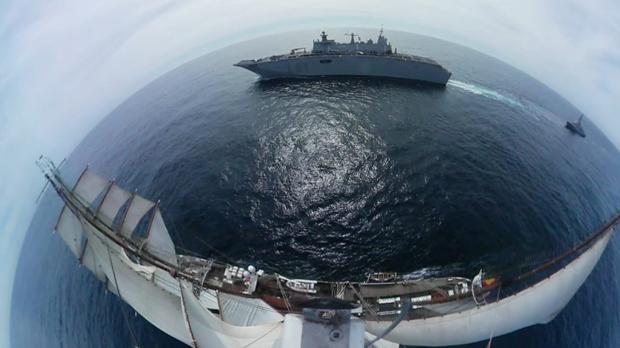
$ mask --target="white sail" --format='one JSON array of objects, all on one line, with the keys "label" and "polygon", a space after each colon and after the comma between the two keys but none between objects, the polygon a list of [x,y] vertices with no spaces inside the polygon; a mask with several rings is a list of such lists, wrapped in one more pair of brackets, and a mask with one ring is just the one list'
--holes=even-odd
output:
[{"label": "white sail", "polygon": [[154,266],[148,266],[139,264],[134,262],[129,258],[124,250],[120,250],[117,257],[126,265],[139,275],[143,276],[146,280],[152,281],[154,272],[157,268]]},{"label": "white sail", "polygon": [[130,193],[124,190],[115,184],[112,184],[105,196],[97,214],[100,219],[110,226],[112,226],[112,223],[117,214],[119,210],[127,201],[131,197]]},{"label": "white sail", "polygon": [[131,238],[133,232],[136,227],[140,221],[144,216],[155,204],[152,202],[138,195],[134,194],[128,209],[124,220],[121,229],[121,234],[127,238]]},{"label": "white sail", "polygon": [[185,326],[181,310],[180,298],[172,294],[157,287],[153,282],[148,280],[130,268],[113,255],[111,258],[119,294],[121,298],[138,312],[143,317],[155,326],[175,338],[190,345],[191,339]]},{"label": "white sail", "polygon": [[278,323],[283,321],[284,317],[278,312],[266,303],[260,299],[252,298],[246,298],[225,293],[219,291],[218,296],[220,307],[220,313],[224,321],[230,324],[238,326],[253,326],[257,325]]},{"label": "white sail", "polygon": [[84,235],[81,222],[69,208],[64,206],[55,229],[72,252],[78,259],[82,254],[82,250],[84,243]]},{"label": "white sail", "polygon": [[108,279],[107,286],[108,290],[116,294],[124,301],[132,307],[144,318],[158,328],[173,337],[187,344],[192,343],[189,334],[183,323],[180,299],[179,297],[157,286],[153,280],[149,280],[143,271],[149,272],[153,269],[145,269],[141,268],[137,271],[130,265],[131,260],[125,257],[123,248],[113,243],[90,224],[85,224],[85,229],[89,238],[89,244],[97,258],[101,263],[101,267]]},{"label": "white sail", "polygon": [[[117,294],[143,317],[158,328],[188,345],[192,345],[192,338],[186,326],[182,308],[181,298],[160,286],[164,282],[179,281],[171,277],[165,277],[162,272],[151,280],[147,279],[141,270],[137,271],[127,263],[132,261],[122,255],[122,250],[114,245],[107,246],[97,235],[102,236],[90,225],[89,232],[93,242],[91,246],[98,259],[108,259],[107,265],[101,265],[108,278],[108,289]],[[205,308],[192,292],[190,283],[184,283],[185,288],[180,286],[181,290],[187,299],[186,306],[188,317],[193,329],[199,347],[242,347],[256,341],[252,346],[261,347],[272,347],[279,334],[278,324],[273,325],[250,327],[238,327],[226,324],[218,317]]]},{"label": "white sail", "polygon": [[92,242],[89,238],[86,243],[86,246],[82,255],[81,264],[91,271],[97,278],[99,280],[105,283],[107,279],[106,275],[103,268],[102,263],[97,257],[93,250]]},{"label": "white sail", "polygon": [[102,192],[107,188],[109,184],[108,180],[99,176],[95,174],[87,168],[82,174],[78,180],[73,191],[83,202],[86,206],[90,206]]},{"label": "white sail", "polygon": [[162,217],[160,210],[157,208],[153,216],[145,246],[146,250],[173,265],[177,265],[177,261],[175,248]]},{"label": "white sail", "polygon": [[203,289],[200,293],[199,299],[202,306],[208,309],[219,310],[219,304],[216,291],[211,289]]},{"label": "white sail", "polygon": [[[127,201],[131,199],[131,203],[127,209],[121,229],[121,234],[130,239],[136,227],[145,216],[156,204],[138,195],[133,196],[128,192],[113,184],[106,193],[104,199],[98,212],[98,216],[110,226],[114,218],[118,213],[120,209]],[[160,210],[156,208],[152,216],[145,237],[148,237],[143,243],[144,247],[152,254],[168,262],[173,265],[177,265],[176,253],[174,244],[167,229]]]},{"label": "white sail", "polygon": [[[102,239],[103,238],[99,232],[93,232],[95,231],[90,224],[85,224],[85,233],[88,238],[88,247],[92,252],[94,259],[97,263],[97,267],[104,273],[109,280],[112,276],[112,270],[109,262],[109,258],[107,254],[107,247],[105,243]],[[86,252],[84,258],[86,260]]]},{"label": "white sail", "polygon": [[[457,313],[417,320],[403,321],[387,335],[385,339],[405,345],[424,346],[441,346],[465,344],[489,339],[490,335],[497,336],[512,332],[522,328],[536,324],[543,324],[552,320],[565,306],[583,283],[598,261],[609,240],[611,233],[607,233],[597,241],[581,255],[565,267],[548,278],[514,295],[493,303]],[[380,335],[392,323],[366,320],[367,331],[375,335]]]},{"label": "white sail", "polygon": [[117,296],[119,296],[118,291],[114,282],[115,281],[108,281],[106,285],[106,289],[110,292],[111,292]]},{"label": "white sail", "polygon": [[152,324],[173,337],[189,345],[191,341],[189,333],[185,327],[181,309],[180,298],[160,288],[154,283],[132,269],[118,258],[113,252],[110,258],[113,269],[113,274],[109,277],[111,282],[115,282],[115,287],[120,297],[143,317]]},{"label": "white sail", "polygon": [[94,259],[98,262],[97,264],[98,270],[102,272],[108,280],[106,282],[106,289],[118,296],[118,291],[113,277],[114,273],[112,270],[107,250],[108,246],[100,239],[102,238],[100,233],[95,231],[89,224],[86,224],[85,232],[88,236],[88,248],[92,251]]},{"label": "white sail", "polygon": [[159,287],[171,293],[180,298],[181,295],[178,280],[172,277],[169,272],[159,268],[156,268],[153,274],[153,282]]},{"label": "white sail", "polygon": [[249,326],[237,326],[231,325],[223,321],[207,309],[203,307],[199,300],[194,294],[192,290],[192,284],[185,281],[181,281],[181,290],[183,294],[187,319],[196,340],[197,347],[204,348],[226,348],[245,347],[249,346],[258,348],[260,347],[267,348],[276,347],[282,333],[283,326],[281,322],[267,325]]}]

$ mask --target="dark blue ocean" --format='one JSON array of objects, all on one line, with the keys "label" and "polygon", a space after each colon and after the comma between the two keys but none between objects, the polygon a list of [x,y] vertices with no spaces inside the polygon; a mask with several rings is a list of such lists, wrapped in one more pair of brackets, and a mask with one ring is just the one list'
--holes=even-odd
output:
[{"label": "dark blue ocean", "polygon": [[[385,34],[400,51],[433,57],[454,73],[446,88],[384,80],[346,79],[261,82],[252,73],[231,65],[241,59],[266,56],[310,44],[318,32],[305,31],[272,36],[232,46],[194,60],[161,76],[122,103],[92,131],[74,151],[61,170],[71,182],[88,162],[96,171],[153,200],[160,200],[167,224],[179,251],[255,265],[295,278],[360,279],[367,270],[409,272],[427,276],[449,274],[473,277],[481,267],[491,270],[525,267],[555,255],[576,244],[620,209],[620,153],[590,121],[585,120],[586,139],[574,136],[564,128],[564,122],[578,118],[580,112],[543,84],[500,61],[459,45],[398,31]],[[13,347],[134,347],[180,347],[184,346],[152,326],[109,292],[79,264],[52,230],[60,208],[60,200],[48,192],[41,201],[25,241],[16,276],[11,315],[11,341]],[[494,340],[492,347],[620,347],[620,248],[615,236],[591,276],[562,313],[548,325],[527,328]],[[376,36],[376,31],[361,31],[362,37]],[[469,347],[485,347],[484,342]]]}]

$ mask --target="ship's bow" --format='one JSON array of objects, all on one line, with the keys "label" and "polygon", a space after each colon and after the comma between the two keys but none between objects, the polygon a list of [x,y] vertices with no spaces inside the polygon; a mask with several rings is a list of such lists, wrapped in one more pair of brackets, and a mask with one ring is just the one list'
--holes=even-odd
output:
[{"label": "ship's bow", "polygon": [[242,60],[237,63],[234,64],[234,66],[236,66],[244,68],[253,72],[256,72],[257,62],[254,60]]}]

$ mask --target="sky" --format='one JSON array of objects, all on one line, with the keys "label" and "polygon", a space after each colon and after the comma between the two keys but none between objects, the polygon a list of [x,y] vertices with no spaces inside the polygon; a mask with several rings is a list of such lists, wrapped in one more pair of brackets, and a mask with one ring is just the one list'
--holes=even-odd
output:
[{"label": "sky", "polygon": [[620,148],[620,119],[616,114],[620,107],[620,2],[613,0],[576,1],[572,0],[467,1],[397,0],[379,2],[364,0],[261,1],[233,0],[223,1],[191,0],[97,1],[91,0],[55,1],[4,0],[0,4],[0,194],[0,348],[9,347],[9,311],[14,274],[25,233],[36,208],[36,199],[44,183],[34,161],[43,153],[58,162],[67,156],[96,124],[129,96],[162,74],[192,59],[227,45],[265,35],[292,30],[332,27],[378,27],[424,34],[464,45],[503,60],[551,87],[584,112],[610,139],[616,146]]}]

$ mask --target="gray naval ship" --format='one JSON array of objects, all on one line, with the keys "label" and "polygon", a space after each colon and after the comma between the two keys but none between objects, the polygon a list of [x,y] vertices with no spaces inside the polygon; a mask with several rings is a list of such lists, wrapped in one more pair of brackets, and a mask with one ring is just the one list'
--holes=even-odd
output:
[{"label": "gray naval ship", "polygon": [[433,59],[409,54],[398,53],[388,41],[381,29],[376,43],[371,39],[364,42],[359,36],[353,33],[348,34],[351,38],[349,43],[340,43],[328,38],[325,32],[321,32],[321,39],[313,41],[313,47],[311,52],[307,52],[305,48],[294,48],[289,54],[276,55],[259,59],[243,60],[234,65],[251,71],[266,79],[289,78],[311,78],[333,76],[381,77],[420,81],[434,84],[445,85],[452,74]]}]

